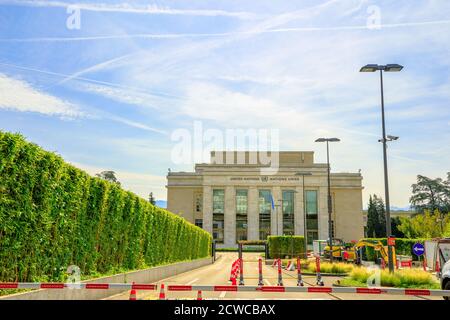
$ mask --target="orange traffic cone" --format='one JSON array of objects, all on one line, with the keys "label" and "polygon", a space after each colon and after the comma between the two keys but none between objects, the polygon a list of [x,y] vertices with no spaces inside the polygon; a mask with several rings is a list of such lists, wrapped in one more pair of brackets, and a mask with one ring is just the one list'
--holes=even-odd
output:
[{"label": "orange traffic cone", "polygon": [[129,300],[137,300],[137,294],[136,289],[133,288],[134,282],[132,282],[132,285],[130,293]]},{"label": "orange traffic cone", "polygon": [[159,300],[166,300],[166,298],[164,288],[164,284],[161,284],[161,288],[160,286],[161,289],[159,295]]},{"label": "orange traffic cone", "polygon": [[197,296],[197,300],[204,300],[202,298],[202,294],[201,290],[198,290]]}]

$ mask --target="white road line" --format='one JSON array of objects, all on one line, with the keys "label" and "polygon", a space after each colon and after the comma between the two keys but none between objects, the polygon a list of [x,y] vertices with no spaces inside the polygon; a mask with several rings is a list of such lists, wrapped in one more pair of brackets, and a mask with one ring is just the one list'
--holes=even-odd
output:
[{"label": "white road line", "polygon": [[223,299],[225,296],[227,292],[226,291],[222,291],[219,296],[219,298]]},{"label": "white road line", "polygon": [[264,281],[267,285],[271,286],[271,283],[266,279],[264,279]]},{"label": "white road line", "polygon": [[190,285],[194,283],[200,279],[197,278],[195,279],[194,279],[188,282],[187,285]]}]

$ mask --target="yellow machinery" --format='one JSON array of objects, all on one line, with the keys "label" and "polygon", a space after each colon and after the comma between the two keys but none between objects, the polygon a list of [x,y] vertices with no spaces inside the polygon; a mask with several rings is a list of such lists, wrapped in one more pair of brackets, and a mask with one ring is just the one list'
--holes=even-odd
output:
[{"label": "yellow machinery", "polygon": [[[352,246],[345,245],[343,241],[339,239],[335,239],[332,247],[332,251],[333,259],[345,261],[351,261],[358,264],[360,263],[361,257],[359,257],[360,253],[360,249],[363,247],[372,247],[375,251],[380,253],[381,257],[387,265],[388,263],[388,247],[383,245],[379,240],[366,240],[362,239]],[[324,254],[325,258],[330,258],[330,249],[328,245],[324,249]],[[393,257],[394,265],[396,262],[395,247],[393,247]]]}]

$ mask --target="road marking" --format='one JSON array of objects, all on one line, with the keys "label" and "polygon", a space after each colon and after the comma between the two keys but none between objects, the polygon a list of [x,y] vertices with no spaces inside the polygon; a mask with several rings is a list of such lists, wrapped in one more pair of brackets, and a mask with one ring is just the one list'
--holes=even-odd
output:
[{"label": "road marking", "polygon": [[264,281],[267,285],[271,286],[271,283],[266,279],[264,279]]},{"label": "road marking", "polygon": [[190,285],[194,283],[200,279],[197,278],[195,279],[194,279],[188,282],[187,285]]},{"label": "road marking", "polygon": [[225,296],[227,292],[226,291],[222,291],[219,296],[219,298],[223,299]]}]

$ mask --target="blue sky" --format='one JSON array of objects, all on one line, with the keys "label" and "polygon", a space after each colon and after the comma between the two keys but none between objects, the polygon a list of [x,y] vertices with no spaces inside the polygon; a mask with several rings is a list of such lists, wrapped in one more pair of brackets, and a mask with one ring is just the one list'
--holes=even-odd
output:
[{"label": "blue sky", "polygon": [[[399,63],[406,66],[401,73],[385,74],[385,96],[388,133],[401,137],[388,148],[392,206],[407,206],[412,184],[417,174],[443,178],[449,170],[450,144],[450,1],[438,1],[213,1],[0,1],[0,129],[23,133],[28,139],[62,155],[66,160],[93,174],[102,170],[114,170],[125,187],[144,197],[152,190],[158,199],[166,199],[165,176],[168,170],[193,170],[193,164],[177,165],[171,161],[172,131],[181,128],[192,130],[194,121],[201,121],[205,128],[225,129],[268,128],[279,129],[281,150],[316,150],[316,161],[325,162],[324,146],[313,143],[318,136],[337,136],[343,141],[332,145],[332,171],[352,172],[361,169],[364,179],[364,204],[370,193],[383,194],[381,145],[377,141],[380,135],[379,79],[377,74],[362,74],[357,71],[366,63]],[[72,5],[80,9],[80,28],[67,28],[67,8]]]}]

